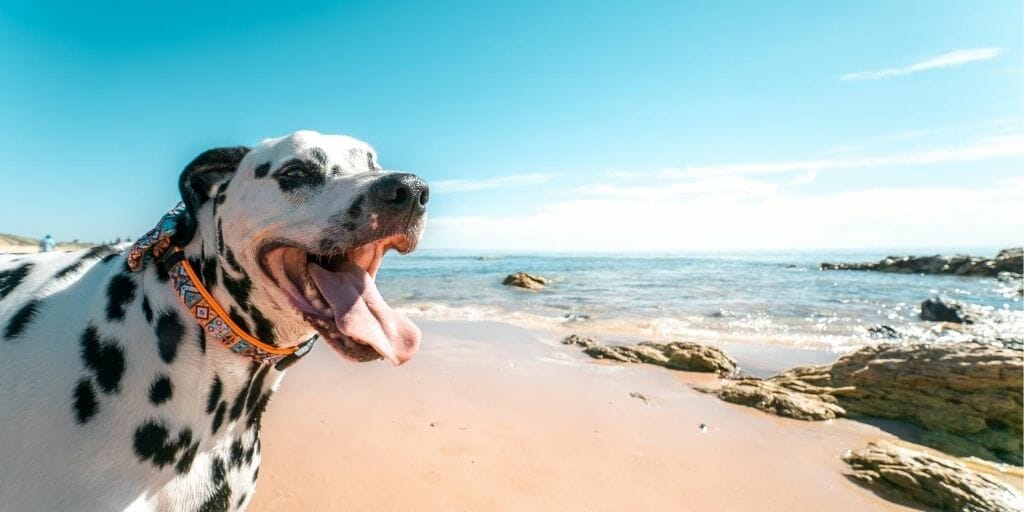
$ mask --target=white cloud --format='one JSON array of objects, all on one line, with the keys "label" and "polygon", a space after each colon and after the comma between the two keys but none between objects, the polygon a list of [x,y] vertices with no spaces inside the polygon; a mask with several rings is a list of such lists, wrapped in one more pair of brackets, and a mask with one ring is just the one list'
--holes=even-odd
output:
[{"label": "white cloud", "polygon": [[998,56],[1004,51],[1000,48],[973,48],[953,51],[919,62],[902,67],[868,71],[864,71],[845,74],[838,78],[845,80],[872,80],[920,72],[927,70],[957,66],[972,62],[992,59]]},{"label": "white cloud", "polygon": [[578,199],[551,205],[533,213],[504,217],[460,216],[431,218],[423,246],[488,250],[585,251],[635,252],[758,249],[795,249],[920,246],[980,246],[1005,243],[1018,243],[1019,233],[1024,233],[1024,180],[1009,180],[996,186],[974,190],[955,187],[879,188],[814,195],[798,195],[780,189],[755,198],[732,192],[711,193],[672,200],[668,198],[626,197]]},{"label": "white cloud", "polygon": [[435,193],[451,193],[473,191],[498,188],[527,186],[544,184],[552,179],[552,175],[540,174],[519,174],[478,180],[458,179],[432,181],[430,185],[431,191]]},{"label": "white cloud", "polygon": [[431,218],[423,247],[492,250],[650,252],[761,249],[975,246],[1019,243],[1019,233],[1024,233],[1024,176],[975,187],[966,172],[962,185],[929,185],[898,187],[877,185],[858,190],[831,190],[805,187],[823,172],[877,168],[916,173],[926,179],[930,165],[953,164],[1012,157],[1006,164],[1019,169],[1024,161],[1024,136],[1017,127],[1012,133],[988,136],[954,147],[887,154],[843,155],[828,158],[697,166],[644,172],[615,170],[602,173],[603,181],[574,186],[565,185],[560,201],[550,201],[537,208],[535,201],[518,205],[512,197],[504,209],[520,212],[512,215],[482,214]]},{"label": "white cloud", "polygon": [[1024,156],[1024,135],[1018,134],[987,137],[956,148],[931,149],[877,156],[842,156],[830,158],[696,166],[665,169],[653,172],[610,171],[607,176],[619,178],[655,177],[664,179],[740,175],[754,175],[797,172],[818,172],[835,170],[892,167],[906,167],[978,161],[1003,157]]}]

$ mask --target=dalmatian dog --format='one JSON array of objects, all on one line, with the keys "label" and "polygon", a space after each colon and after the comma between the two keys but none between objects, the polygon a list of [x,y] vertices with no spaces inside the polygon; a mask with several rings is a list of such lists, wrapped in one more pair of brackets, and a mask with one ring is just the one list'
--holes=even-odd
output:
[{"label": "dalmatian dog", "polygon": [[[212,511],[244,509],[252,498],[259,471],[261,416],[284,374],[282,365],[260,364],[214,342],[174,291],[163,266],[150,262],[138,272],[128,268],[125,247],[103,246],[76,253],[0,257],[0,510],[141,510]],[[416,249],[424,226],[429,187],[416,175],[383,171],[371,146],[349,137],[302,131],[252,147],[218,148],[202,153],[184,169],[178,182],[185,208],[175,241],[209,293],[237,326],[274,348],[296,347],[317,335],[344,359],[355,361],[389,360],[399,366],[419,348],[420,332],[408,319],[391,309],[376,290],[375,278],[384,253],[392,249],[404,254]]]}]

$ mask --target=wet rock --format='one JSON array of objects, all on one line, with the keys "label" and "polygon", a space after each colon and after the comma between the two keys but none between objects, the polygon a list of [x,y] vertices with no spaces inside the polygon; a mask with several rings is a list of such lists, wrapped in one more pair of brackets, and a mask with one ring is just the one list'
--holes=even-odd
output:
[{"label": "wet rock", "polygon": [[[864,348],[843,357],[831,365],[797,367],[762,381],[746,379],[728,383],[716,390],[707,390],[730,402],[753,406],[765,411],[800,419],[829,419],[828,413],[818,413],[819,408],[830,409],[835,417],[876,417],[909,421],[936,433],[963,438],[962,447],[978,457],[991,458],[1020,465],[1024,451],[1024,396],[1024,356],[1021,352],[979,343],[908,344],[885,344]],[[799,395],[798,400],[787,391]]]},{"label": "wet rock", "polygon": [[997,270],[1000,272],[1005,272],[1019,275],[1024,274],[1024,248],[1020,247],[1001,250],[997,255],[995,259],[997,263]]},{"label": "wet rock", "polygon": [[747,378],[722,387],[717,390],[704,387],[696,387],[699,391],[715,393],[718,397],[727,402],[753,407],[779,416],[809,421],[833,419],[845,415],[845,410],[837,404],[835,398],[825,394],[811,394],[790,390],[770,380],[763,380],[755,378]]},{"label": "wet rock", "polygon": [[1024,498],[1014,489],[995,477],[976,470],[956,460],[940,456],[889,441],[871,442],[865,449],[848,453],[843,457],[851,470],[847,477],[893,501],[945,511],[994,512],[1020,511],[1024,505]]},{"label": "wet rock", "polygon": [[970,324],[974,322],[974,318],[970,315],[966,313],[963,305],[957,301],[946,297],[935,297],[922,302],[920,306],[921,311],[919,317],[923,320],[929,321],[950,322],[959,324],[964,323]]},{"label": "wet rock", "polygon": [[563,339],[561,343],[565,345],[574,345],[584,347],[584,348],[589,347],[596,345],[596,341],[591,338],[580,336],[576,334],[573,334]]},{"label": "wet rock", "polygon": [[529,274],[524,272],[519,272],[508,275],[503,281],[503,285],[527,289],[535,290],[543,288],[543,287],[550,282],[546,278]]},{"label": "wet rock", "polygon": [[820,270],[860,270],[865,271],[872,270],[876,270],[877,264],[875,263],[837,263],[825,262],[820,264]]},{"label": "wet rock", "polygon": [[900,273],[946,274],[972,276],[996,277],[1003,271],[1019,277],[1024,270],[1024,259],[1021,248],[1010,248],[999,252],[994,259],[964,255],[943,256],[939,255],[927,256],[890,256],[875,263],[835,263],[825,262],[820,265],[820,270],[855,270]]},{"label": "wet rock", "polygon": [[635,398],[642,401],[645,405],[650,405],[650,398],[645,395],[641,393],[637,392],[630,392],[629,395],[630,397]]},{"label": "wet rock", "polygon": [[591,320],[591,318],[589,315],[578,313],[570,313],[563,316],[562,319],[563,322],[585,322]]},{"label": "wet rock", "polygon": [[622,362],[651,364],[681,371],[708,372],[726,375],[735,373],[737,369],[736,361],[722,350],[715,347],[686,342],[672,342],[664,344],[649,342],[643,342],[635,345],[602,345],[596,344],[585,348],[583,352],[594,358],[612,360]]},{"label": "wet rock", "polygon": [[1018,337],[997,337],[987,341],[988,343],[994,346],[1017,351],[1024,351],[1024,340]]},{"label": "wet rock", "polygon": [[867,330],[872,339],[885,339],[894,340],[903,338],[903,334],[896,329],[888,325],[877,325],[868,328]]},{"label": "wet rock", "polygon": [[659,348],[653,347],[649,344],[642,343],[638,345],[615,345],[611,346],[599,345],[588,347],[583,352],[594,358],[611,360],[620,362],[635,363],[645,363],[663,366],[667,363],[668,359]]}]

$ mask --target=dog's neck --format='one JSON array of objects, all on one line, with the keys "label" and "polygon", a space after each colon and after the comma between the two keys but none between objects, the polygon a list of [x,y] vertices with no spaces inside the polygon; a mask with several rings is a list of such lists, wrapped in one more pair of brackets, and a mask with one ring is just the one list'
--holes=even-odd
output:
[{"label": "dog's neck", "polygon": [[298,345],[314,333],[295,313],[283,310],[262,285],[268,281],[256,263],[256,255],[240,251],[226,241],[234,238],[232,233],[225,233],[210,207],[205,207],[199,213],[200,219],[199,226],[194,237],[183,249],[185,256],[207,290],[236,325],[252,336],[266,344],[278,347],[290,347]]}]

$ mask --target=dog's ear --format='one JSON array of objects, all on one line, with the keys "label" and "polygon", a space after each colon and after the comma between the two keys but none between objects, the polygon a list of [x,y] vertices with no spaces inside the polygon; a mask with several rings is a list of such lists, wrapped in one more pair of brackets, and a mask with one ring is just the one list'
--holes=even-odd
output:
[{"label": "dog's ear", "polygon": [[210,199],[215,186],[230,178],[237,169],[239,164],[250,148],[240,146],[236,147],[218,148],[208,150],[202,153],[186,166],[179,179],[179,190],[187,211],[179,221],[179,230],[175,238],[175,244],[181,246],[191,240],[195,232],[196,226],[196,213],[203,204]]}]

